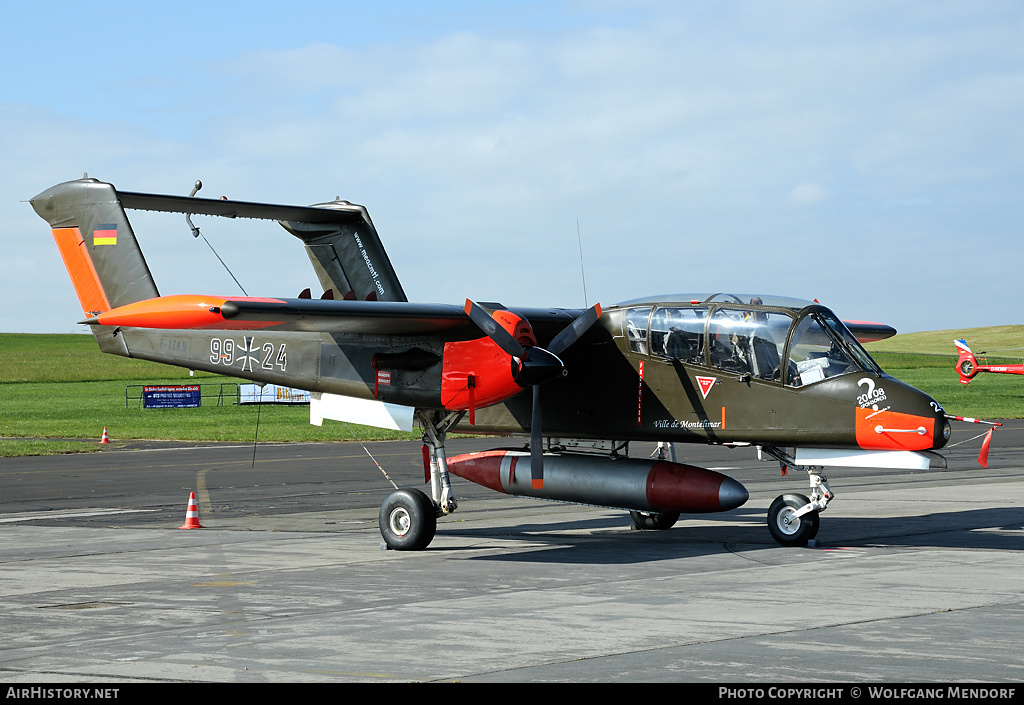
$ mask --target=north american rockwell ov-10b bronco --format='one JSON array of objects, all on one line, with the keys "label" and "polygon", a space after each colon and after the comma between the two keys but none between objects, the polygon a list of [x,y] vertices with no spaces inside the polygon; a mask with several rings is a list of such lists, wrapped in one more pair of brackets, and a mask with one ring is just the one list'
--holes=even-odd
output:
[{"label": "north american rockwell ov-10b bronco", "polygon": [[[817,302],[753,295],[689,295],[640,299],[601,309],[533,309],[467,301],[465,306],[409,303],[365,208],[343,201],[300,207],[125,192],[93,178],[57,184],[31,200],[34,210],[48,222],[95,337],[102,351],[313,391],[311,422],[326,418],[423,432],[425,474],[431,494],[404,488],[390,495],[380,509],[380,529],[388,545],[397,549],[425,549],[435,534],[437,518],[457,509],[449,472],[503,493],[626,509],[638,528],[666,529],[682,514],[728,511],[745,503],[749,494],[739,482],[722,474],[675,461],[675,443],[751,445],[784,467],[806,469],[811,493],[779,495],[768,510],[768,531],[782,545],[804,545],[818,533],[819,515],[834,497],[822,469],[849,466],[923,470],[943,459],[935,453],[950,438],[949,418],[933,398],[885,374],[858,343],[895,334],[887,325],[845,322]],[[307,289],[297,298],[159,294],[124,209],[274,220],[303,242],[325,294],[315,299]],[[529,436],[529,450],[495,450],[446,458],[445,438],[451,432]],[[628,457],[629,441],[659,441],[664,452],[652,460]]]}]

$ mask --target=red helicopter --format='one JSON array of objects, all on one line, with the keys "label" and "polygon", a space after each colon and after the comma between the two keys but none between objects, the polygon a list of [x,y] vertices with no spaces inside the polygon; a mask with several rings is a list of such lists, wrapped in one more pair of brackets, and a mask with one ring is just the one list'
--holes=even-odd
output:
[{"label": "red helicopter", "polygon": [[1024,375],[1024,364],[998,365],[983,365],[978,363],[974,354],[963,338],[954,341],[959,354],[956,368],[960,375],[960,383],[967,385],[979,372],[987,372]]}]

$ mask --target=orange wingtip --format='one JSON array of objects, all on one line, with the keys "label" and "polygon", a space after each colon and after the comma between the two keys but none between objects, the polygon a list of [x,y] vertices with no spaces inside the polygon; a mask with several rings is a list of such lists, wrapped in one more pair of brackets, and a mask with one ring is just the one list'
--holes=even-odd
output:
[{"label": "orange wingtip", "polygon": [[[99,314],[87,323],[100,325],[163,329],[257,329],[278,325],[273,321],[228,321],[224,319],[221,310],[227,299],[223,297],[196,295],[171,295],[132,303]],[[246,297],[233,299],[284,303],[277,299]]]}]

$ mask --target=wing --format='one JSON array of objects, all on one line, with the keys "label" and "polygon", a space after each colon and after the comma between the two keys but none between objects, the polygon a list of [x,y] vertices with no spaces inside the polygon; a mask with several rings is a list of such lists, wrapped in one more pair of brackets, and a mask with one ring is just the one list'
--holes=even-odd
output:
[{"label": "wing", "polygon": [[878,323],[859,321],[842,321],[854,335],[861,344],[865,343],[874,342],[887,339],[897,334],[896,329],[890,326]]},{"label": "wing", "polygon": [[[189,295],[172,295],[139,301],[103,312],[81,322],[96,326],[116,326],[163,329],[224,330],[267,330],[379,335],[418,335],[441,334],[447,340],[477,339],[483,334],[460,305],[308,299],[290,299],[266,297],[232,297]],[[516,311],[546,330],[557,331],[572,323],[581,311],[566,309],[525,309]]]},{"label": "wing", "polygon": [[416,304],[405,302],[383,302],[255,297],[232,297],[193,295],[173,295],[139,301],[103,312],[82,322],[90,325],[135,327],[160,329],[229,330],[265,330],[405,335],[424,334],[475,328],[461,307],[441,304]]}]

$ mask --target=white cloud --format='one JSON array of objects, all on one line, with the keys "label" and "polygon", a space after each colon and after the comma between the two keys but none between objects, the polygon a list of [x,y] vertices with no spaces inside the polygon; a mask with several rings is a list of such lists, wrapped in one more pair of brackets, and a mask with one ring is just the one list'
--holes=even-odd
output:
[{"label": "white cloud", "polygon": [[788,195],[788,200],[795,205],[802,206],[814,205],[823,201],[828,197],[827,190],[823,187],[817,184],[811,183],[803,183],[793,188]]},{"label": "white cloud", "polygon": [[[544,31],[530,25],[507,31],[469,26],[428,36],[355,43],[317,37],[293,48],[256,44],[195,64],[189,81],[158,73],[142,84],[107,82],[114,105],[136,103],[130,110],[93,114],[82,105],[7,105],[0,113],[0,185],[20,199],[86,170],[127,190],[187,192],[194,178],[203,178],[209,192],[249,200],[307,203],[340,196],[367,205],[411,297],[456,302],[467,296],[523,305],[580,305],[582,299],[575,231],[580,220],[591,296],[607,303],[661,291],[756,290],[827,300],[843,315],[882,319],[908,330],[1016,322],[1010,307],[978,308],[920,293],[943,279],[989,288],[1011,272],[1018,245],[976,277],[949,248],[963,236],[1010,238],[1020,203],[1024,63],[1018,40],[1024,13],[1011,6],[836,4],[751,2],[704,7],[651,3],[636,11],[589,5],[595,17]],[[246,273],[281,258],[298,272],[258,287],[260,293],[288,295],[313,281],[300,248],[283,232],[252,235],[213,222],[203,228]],[[0,227],[6,253],[53,265],[53,252],[37,246],[21,252],[11,228],[40,228],[27,204],[2,204]],[[0,326],[60,330],[76,315],[74,298],[32,319],[2,320]],[[200,258],[171,223],[148,255],[179,263],[183,251]],[[47,298],[41,276],[14,284]],[[206,269],[205,278],[185,279],[180,285],[198,290],[217,275]],[[915,309],[891,306],[893,297],[919,301]]]}]

